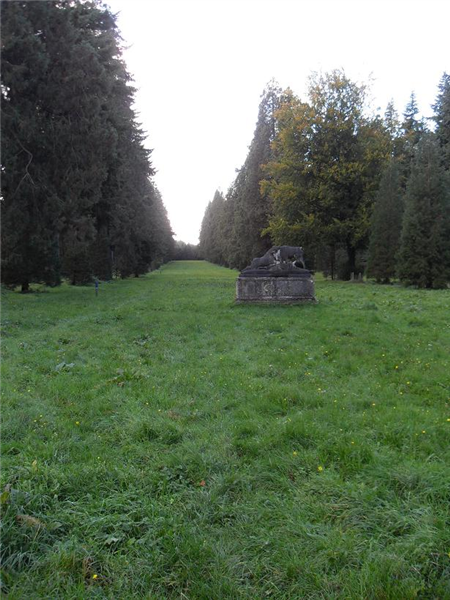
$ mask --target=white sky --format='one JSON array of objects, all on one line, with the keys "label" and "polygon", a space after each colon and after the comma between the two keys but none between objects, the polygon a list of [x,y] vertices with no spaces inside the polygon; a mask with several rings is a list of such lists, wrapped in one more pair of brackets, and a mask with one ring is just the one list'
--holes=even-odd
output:
[{"label": "white sky", "polygon": [[125,61],[138,89],[136,104],[140,120],[148,134],[147,145],[153,149],[153,164],[157,171],[155,181],[162,194],[176,238],[196,244],[205,208],[218,188],[225,193],[235,177],[235,170],[243,164],[254,132],[261,93],[269,80],[275,78],[283,88],[289,87],[305,100],[307,79],[311,71],[341,68],[354,80],[365,82],[372,76],[373,107],[383,111],[392,98],[399,113],[403,112],[411,92],[415,90],[419,106],[424,116],[429,116],[442,74],[450,71],[450,0],[110,0],[105,0],[114,12],[119,12],[118,24],[126,45]]}]

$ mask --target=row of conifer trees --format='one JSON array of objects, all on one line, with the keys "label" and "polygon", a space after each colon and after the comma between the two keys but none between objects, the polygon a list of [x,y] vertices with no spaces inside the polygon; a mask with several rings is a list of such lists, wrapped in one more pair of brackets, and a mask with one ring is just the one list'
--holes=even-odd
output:
[{"label": "row of conifer trees", "polygon": [[2,124],[2,281],[9,286],[21,285],[25,292],[33,281],[57,286],[63,276],[76,284],[90,282],[93,277],[109,279],[114,275],[124,276],[141,274],[165,261],[173,251],[173,237],[165,208],[154,182],[150,154],[144,145],[145,135],[137,121],[133,106],[135,90],[122,58],[121,38],[114,15],[99,1],[53,0],[49,2],[2,2],[2,72],[1,76]]},{"label": "row of conifer trees", "polygon": [[206,209],[200,233],[200,252],[209,261],[240,269],[275,244],[300,245],[304,247],[308,267],[345,279],[362,272],[382,283],[398,277],[402,282],[423,287],[445,287],[450,280],[450,76],[445,73],[440,81],[432,117],[427,120],[418,118],[419,110],[413,93],[401,119],[391,101],[382,117],[368,109],[366,86],[353,82],[340,69],[327,74],[310,76],[308,100],[303,102],[290,90],[283,91],[272,81],[263,93],[254,136],[245,162],[225,196],[218,190]]}]

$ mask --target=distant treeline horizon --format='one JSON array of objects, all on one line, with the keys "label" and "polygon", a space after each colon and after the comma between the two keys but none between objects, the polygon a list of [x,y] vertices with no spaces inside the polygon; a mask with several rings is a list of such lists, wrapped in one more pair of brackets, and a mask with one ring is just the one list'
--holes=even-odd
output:
[{"label": "distant treeline horizon", "polygon": [[211,262],[242,270],[254,257],[263,255],[272,245],[303,245],[308,266],[334,278],[349,279],[354,274],[364,273],[385,284],[398,277],[403,283],[429,288],[445,288],[450,281],[450,77],[446,72],[438,84],[431,125],[418,117],[419,109],[413,92],[401,118],[391,101],[383,115],[369,113],[366,100],[367,88],[350,80],[342,69],[323,74],[313,74],[309,81],[308,101],[302,101],[289,89],[283,91],[272,80],[263,92],[253,139],[246,159],[226,194],[217,191],[205,211],[200,234],[199,255]]}]

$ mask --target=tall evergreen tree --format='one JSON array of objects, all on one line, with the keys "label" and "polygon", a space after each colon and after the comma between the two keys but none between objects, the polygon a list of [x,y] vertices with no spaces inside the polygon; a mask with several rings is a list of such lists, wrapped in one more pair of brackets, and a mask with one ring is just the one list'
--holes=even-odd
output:
[{"label": "tall evergreen tree", "polygon": [[167,261],[172,259],[175,248],[175,244],[172,230],[167,211],[164,205],[161,194],[155,185],[149,181],[149,189],[151,202],[149,208],[147,226],[143,232],[142,241],[144,248],[148,249],[146,256],[144,273],[150,268],[151,270],[158,268]]},{"label": "tall evergreen tree", "polygon": [[403,149],[402,129],[398,114],[395,108],[393,101],[390,101],[386,108],[383,120],[383,124],[387,134],[387,141],[390,147],[390,151],[389,154],[393,157],[397,158],[401,157]]},{"label": "tall evergreen tree", "polygon": [[235,221],[236,191],[235,181],[228,190],[223,202],[220,206],[217,225],[217,232],[215,240],[217,247],[220,252],[221,260],[220,264],[234,269],[239,262],[239,257],[241,254],[241,249],[239,244],[236,239],[236,233],[234,227]]},{"label": "tall evergreen tree", "polygon": [[[111,118],[110,99],[113,95],[115,81],[122,66],[118,58],[117,33],[114,19],[109,12],[95,7],[91,4],[76,3],[54,13],[52,25],[48,27],[48,46],[52,68],[48,76],[46,103],[50,117],[57,125],[52,137],[56,137],[55,151],[51,161],[58,184],[58,194],[63,200],[60,221],[60,248],[63,273],[74,283],[87,283],[94,274],[106,279],[111,278],[111,271],[106,267],[110,254],[105,230],[98,236],[98,225],[107,209],[109,203],[104,194],[104,186],[108,176],[108,168],[117,150],[117,133]],[[72,53],[65,52],[61,57],[60,40],[72,47]]]},{"label": "tall evergreen tree", "polygon": [[145,136],[137,122],[133,108],[134,90],[121,56],[121,42],[114,16],[97,0],[90,2],[55,0],[51,2],[2,2],[2,108],[3,112],[2,133],[2,191],[5,202],[2,224],[3,250],[2,281],[12,285],[20,283],[25,291],[32,281],[58,282],[59,270],[74,283],[88,282],[94,274],[106,279],[112,276],[114,258],[116,270],[123,276],[140,272],[169,251],[155,248],[155,240],[172,236],[160,198],[153,189],[150,153],[144,146]]},{"label": "tall evergreen tree", "polygon": [[412,164],[415,158],[418,145],[426,129],[423,119],[418,119],[419,110],[415,94],[416,93],[412,92],[408,103],[403,114],[403,120],[401,128],[401,135],[402,147],[400,156],[403,173],[403,184],[405,185],[411,171]]},{"label": "tall evergreen tree", "polygon": [[271,160],[272,154],[271,145],[276,135],[276,112],[279,106],[279,98],[281,91],[276,82],[270,82],[263,93],[258,113],[258,118],[254,135],[246,160],[237,176],[231,193],[233,206],[233,220],[232,237],[234,246],[228,259],[229,265],[241,269],[247,265],[253,257],[262,255],[271,245],[271,241],[268,235],[261,232],[267,228],[270,207],[268,194],[261,190],[261,182],[265,176],[261,167]]},{"label": "tall evergreen tree", "polygon": [[388,283],[396,275],[396,258],[400,243],[403,211],[403,190],[401,186],[399,168],[396,159],[392,158],[383,172],[375,202],[371,228],[367,272],[368,276],[375,277],[378,282]]},{"label": "tall evergreen tree", "polygon": [[398,257],[398,275],[405,284],[413,284],[423,288],[443,288],[450,279],[450,189],[448,175],[442,165],[440,147],[434,135],[428,132],[420,141],[407,185],[407,189],[400,251]]},{"label": "tall evergreen tree", "polygon": [[221,234],[221,224],[225,201],[223,194],[217,190],[214,195],[213,200],[207,205],[201,227],[200,236],[200,250],[205,259],[211,262],[219,264],[224,264],[222,237]]},{"label": "tall evergreen tree", "polygon": [[436,124],[436,133],[442,149],[442,155],[444,167],[448,170],[450,170],[450,74],[444,73],[438,87],[439,91],[436,102],[433,106],[435,113],[433,118]]},{"label": "tall evergreen tree", "polygon": [[2,84],[1,88],[2,118],[1,154],[2,158],[2,193],[4,200],[2,214],[2,281],[12,285],[21,285],[24,292],[29,291],[29,284],[37,279],[49,283],[57,283],[59,279],[59,266],[54,246],[56,233],[59,204],[51,175],[46,168],[48,139],[46,135],[47,122],[41,95],[49,62],[44,35],[36,30],[36,18],[45,19],[49,9],[45,3],[2,2]]}]

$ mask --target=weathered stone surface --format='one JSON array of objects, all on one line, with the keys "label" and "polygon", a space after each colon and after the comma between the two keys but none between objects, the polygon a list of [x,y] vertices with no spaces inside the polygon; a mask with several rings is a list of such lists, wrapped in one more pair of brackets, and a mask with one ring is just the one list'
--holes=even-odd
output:
[{"label": "weathered stone surface", "polygon": [[316,302],[314,291],[314,282],[310,271],[305,268],[302,247],[294,246],[274,246],[262,257],[253,259],[250,265],[242,271],[237,280],[236,291],[236,302],[241,303],[293,303]]},{"label": "weathered stone surface", "polygon": [[261,257],[254,258],[249,266],[242,271],[241,276],[250,276],[279,275],[285,273],[291,275],[296,272],[300,275],[302,271],[305,271],[305,267],[303,255],[303,248],[294,246],[274,246]]},{"label": "weathered stone surface", "polygon": [[239,303],[286,303],[291,304],[309,302],[316,302],[314,287],[314,282],[310,273],[306,272],[301,276],[292,277],[272,276],[239,276],[236,285],[236,301]]}]

